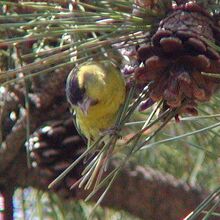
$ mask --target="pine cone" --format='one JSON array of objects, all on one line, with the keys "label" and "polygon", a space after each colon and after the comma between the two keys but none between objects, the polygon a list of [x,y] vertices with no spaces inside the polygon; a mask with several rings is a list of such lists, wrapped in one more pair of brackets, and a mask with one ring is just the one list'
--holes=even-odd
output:
[{"label": "pine cone", "polygon": [[[79,136],[73,122],[72,116],[69,119],[52,122],[36,131],[31,137],[29,145],[30,145],[31,158],[34,169],[38,169],[41,181],[43,184],[48,185],[60,174],[75,160],[76,160],[83,151],[85,146],[83,139]],[[62,196],[62,197],[67,199],[74,196],[74,190],[70,190],[70,188],[80,177],[83,166],[82,164],[75,167],[73,171],[68,174],[59,184],[52,188],[52,190]]]},{"label": "pine cone", "polygon": [[161,21],[158,28],[151,38],[151,42],[140,46],[137,52],[138,57],[142,64],[135,71],[135,76],[138,83],[144,85],[152,81],[150,97],[151,101],[156,102],[160,100],[164,101],[163,109],[180,107],[183,102],[187,103],[182,109],[182,113],[197,114],[196,106],[198,102],[208,101],[220,83],[219,79],[202,74],[205,73],[220,73],[220,55],[209,42],[219,45],[220,28],[214,18],[209,14],[200,6],[195,3],[185,3],[174,7],[167,17]]}]

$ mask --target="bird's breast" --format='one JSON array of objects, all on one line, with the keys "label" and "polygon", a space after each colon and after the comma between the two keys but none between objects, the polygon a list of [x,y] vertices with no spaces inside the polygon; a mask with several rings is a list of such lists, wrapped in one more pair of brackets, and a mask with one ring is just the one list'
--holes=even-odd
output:
[{"label": "bird's breast", "polygon": [[87,138],[94,137],[92,138],[99,136],[101,132],[113,126],[115,122],[117,113],[119,108],[122,103],[122,101],[117,100],[108,100],[108,102],[101,102],[98,104],[94,106],[90,107],[90,108],[87,115],[86,115],[79,109],[77,109],[77,119],[79,123],[80,128]]}]

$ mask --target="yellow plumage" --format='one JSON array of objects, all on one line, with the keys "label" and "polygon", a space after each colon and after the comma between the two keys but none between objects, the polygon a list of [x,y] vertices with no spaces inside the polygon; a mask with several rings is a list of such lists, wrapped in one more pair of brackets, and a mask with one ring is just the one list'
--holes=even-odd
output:
[{"label": "yellow plumage", "polygon": [[[69,76],[67,82],[67,97],[75,111],[76,115],[76,121],[81,131],[86,137],[89,140],[95,140],[101,133],[107,129],[109,129],[114,125],[118,111],[120,107],[123,103],[125,98],[125,84],[124,80],[119,71],[113,64],[109,62],[101,63],[91,62],[93,63],[87,63],[79,67],[78,71],[73,71],[69,74],[76,74],[75,78],[74,76]],[[70,87],[74,85],[79,88],[72,91],[76,94],[69,94],[69,96],[73,96],[68,98],[68,93],[71,93],[71,88],[68,89],[68,82]],[[77,82],[71,84],[70,80],[74,78]],[[84,94],[79,95],[80,91]]]}]

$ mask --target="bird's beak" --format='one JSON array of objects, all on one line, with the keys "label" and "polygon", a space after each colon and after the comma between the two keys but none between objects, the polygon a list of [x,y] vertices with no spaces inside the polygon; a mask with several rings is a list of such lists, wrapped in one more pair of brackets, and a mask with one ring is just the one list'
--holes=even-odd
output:
[{"label": "bird's beak", "polygon": [[81,110],[85,116],[86,115],[88,114],[88,111],[93,102],[93,100],[91,98],[87,97],[85,98],[84,98],[82,102],[78,102],[78,105]]}]

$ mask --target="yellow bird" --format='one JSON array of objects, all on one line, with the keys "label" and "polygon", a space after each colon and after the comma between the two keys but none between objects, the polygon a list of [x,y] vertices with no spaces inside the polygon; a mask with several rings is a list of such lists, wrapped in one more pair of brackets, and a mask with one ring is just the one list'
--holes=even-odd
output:
[{"label": "yellow bird", "polygon": [[114,125],[118,111],[120,107],[124,102],[125,98],[125,83],[123,78],[120,72],[111,62],[106,61],[104,62],[95,62],[85,63],[78,67],[73,69],[70,73],[67,79],[66,86],[66,91],[67,99],[75,112],[76,120],[77,125],[82,133],[88,140],[89,145],[91,141],[95,141],[102,133],[102,132],[112,128]]}]

